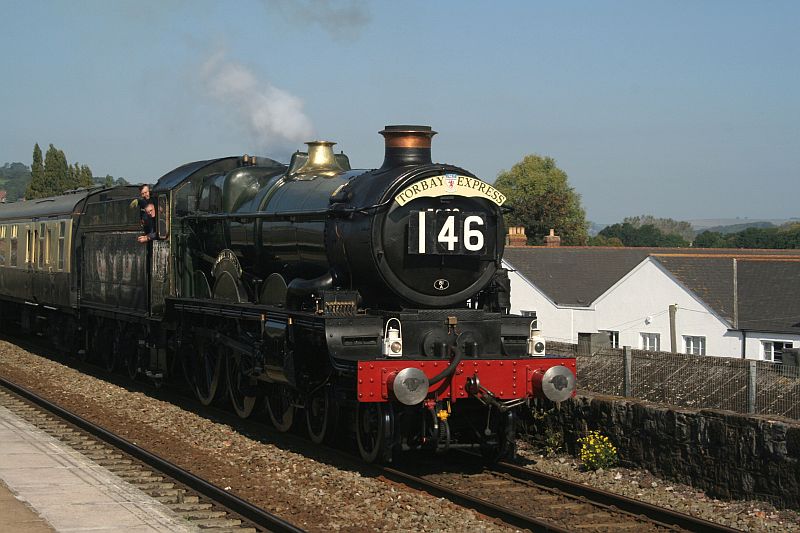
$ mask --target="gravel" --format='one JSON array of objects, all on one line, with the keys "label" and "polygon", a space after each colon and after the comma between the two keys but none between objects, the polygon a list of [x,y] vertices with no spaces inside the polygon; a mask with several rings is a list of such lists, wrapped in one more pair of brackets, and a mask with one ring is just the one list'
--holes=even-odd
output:
[{"label": "gravel", "polygon": [[91,421],[102,425],[108,429],[202,477],[309,531],[453,531],[509,532],[516,530],[442,499],[363,475],[355,469],[342,468],[242,434],[230,427],[199,416],[173,405],[84,374],[54,361],[30,353],[5,341],[0,341],[0,374]]},{"label": "gravel", "polygon": [[[96,423],[100,423],[111,430],[212,482],[310,531],[471,531],[502,532],[515,530],[450,502],[364,475],[356,469],[328,463],[321,453],[299,453],[267,436],[251,437],[230,427],[199,416],[177,406],[81,373],[55,361],[32,354],[10,343],[0,341],[0,374]],[[763,502],[716,500],[693,488],[659,479],[642,470],[617,468],[594,472],[582,472],[576,458],[565,455],[547,456],[526,443],[520,441],[520,456],[534,461],[531,468],[721,523],[745,531],[800,531],[800,515],[791,511],[780,511]]]},{"label": "gravel", "polygon": [[536,463],[524,465],[535,470],[649,503],[744,531],[761,532],[800,532],[800,514],[791,510],[779,510],[764,501],[736,500],[725,501],[712,498],[697,488],[656,477],[646,470],[617,467],[586,472],[578,459],[569,455],[556,453],[546,456],[540,449],[519,440],[518,456]]}]

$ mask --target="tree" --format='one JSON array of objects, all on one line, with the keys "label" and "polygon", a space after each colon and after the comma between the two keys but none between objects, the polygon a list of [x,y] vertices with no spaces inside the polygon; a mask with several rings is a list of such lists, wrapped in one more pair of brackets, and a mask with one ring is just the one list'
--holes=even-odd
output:
[{"label": "tree", "polygon": [[506,205],[514,210],[506,215],[506,225],[517,226],[524,226],[529,243],[540,244],[551,228],[561,237],[561,242],[566,245],[586,245],[588,238],[588,224],[585,218],[585,212],[581,205],[580,196],[568,183],[567,173],[557,167],[554,159],[533,154],[526,156],[509,170],[500,173],[494,185],[497,189],[507,196]]},{"label": "tree", "polygon": [[78,175],[78,180],[77,187],[82,188],[89,188],[94,186],[94,182],[92,172],[88,165],[81,165]]},{"label": "tree", "polygon": [[634,217],[626,217],[622,223],[629,223],[635,228],[639,228],[645,225],[652,225],[664,234],[668,235],[672,234],[677,235],[687,242],[691,242],[694,236],[694,231],[690,222],[679,221],[669,218],[656,218],[651,215],[641,215]]},{"label": "tree", "polygon": [[38,143],[33,148],[33,164],[31,167],[31,181],[25,193],[25,197],[30,200],[37,198],[44,198],[55,194],[59,194],[59,186],[60,176],[67,173],[66,164],[62,170],[58,164],[58,152],[55,147],[51,144],[44,161],[44,166],[40,167],[41,163],[42,152]]},{"label": "tree", "polygon": [[72,165],[68,164],[67,159],[63,151],[50,144],[45,156],[43,166],[41,150],[37,142],[34,148],[33,157],[33,164],[31,168],[31,181],[26,191],[26,197],[30,199],[59,195],[67,191],[82,188],[86,188],[94,186],[93,176],[90,167],[76,162]]},{"label": "tree", "polygon": [[5,201],[10,202],[16,201],[20,198],[24,198],[27,188],[31,180],[31,173],[29,168],[24,164],[17,161],[12,163],[5,163],[0,169],[0,183],[7,194],[6,195]]},{"label": "tree", "polygon": [[629,222],[625,222],[611,225],[603,229],[598,235],[608,239],[616,238],[620,240],[624,246],[633,247],[688,247],[689,243],[677,235],[672,234],[666,235],[653,225],[647,224],[640,227],[636,227]]},{"label": "tree", "polygon": [[33,153],[33,157],[31,169],[31,180],[41,180],[43,176],[44,169],[42,152],[37,142],[34,147]]},{"label": "tree", "polygon": [[725,236],[718,232],[705,230],[696,236],[693,242],[693,246],[701,248],[720,248],[725,247]]},{"label": "tree", "polygon": [[599,234],[595,236],[589,237],[588,244],[590,246],[613,247],[620,247],[624,246],[623,242],[619,238],[614,236],[610,237],[606,237]]},{"label": "tree", "polygon": [[106,187],[113,187],[114,185],[114,180],[113,176],[109,175],[106,175],[104,183],[105,188]]},{"label": "tree", "polygon": [[43,184],[39,191],[39,197],[46,197],[61,194],[69,188],[69,169],[64,152],[54,147],[51,143],[45,156],[43,179]]}]

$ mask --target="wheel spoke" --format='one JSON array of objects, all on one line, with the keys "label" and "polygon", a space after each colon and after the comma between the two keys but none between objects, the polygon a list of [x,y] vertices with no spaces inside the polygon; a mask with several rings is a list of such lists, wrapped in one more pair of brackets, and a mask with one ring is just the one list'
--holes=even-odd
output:
[{"label": "wheel spoke", "polygon": [[329,386],[325,386],[318,389],[309,396],[306,402],[306,421],[308,432],[312,442],[319,444],[325,441],[330,441],[334,433],[338,417],[338,408]]},{"label": "wheel spoke", "polygon": [[276,429],[281,432],[288,432],[292,425],[294,420],[294,413],[295,409],[291,402],[287,387],[280,385],[271,385],[267,393],[266,403],[269,416]]},{"label": "wheel spoke", "polygon": [[199,362],[195,376],[195,391],[199,401],[206,406],[210,405],[217,397],[220,388],[221,376],[223,369],[222,361],[214,346],[207,343],[204,343],[199,346],[198,356]]},{"label": "wheel spoke", "polygon": [[394,422],[390,406],[379,403],[359,403],[357,409],[357,430],[356,434],[360,455],[367,462],[390,462],[392,455],[391,434],[387,435],[387,428],[390,432]]},{"label": "wheel spoke", "polygon": [[256,388],[257,384],[256,380],[244,374],[241,362],[241,356],[231,353],[229,350],[226,356],[228,387],[230,401],[234,410],[240,418],[248,418],[260,408],[261,399],[260,395],[247,395],[246,392]]}]

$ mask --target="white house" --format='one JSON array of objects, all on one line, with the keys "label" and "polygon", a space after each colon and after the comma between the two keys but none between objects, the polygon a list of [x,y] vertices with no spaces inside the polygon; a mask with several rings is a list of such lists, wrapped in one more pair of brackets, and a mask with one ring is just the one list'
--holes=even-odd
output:
[{"label": "white house", "polygon": [[[800,347],[800,254],[795,250],[714,250],[572,247],[506,247],[504,263],[510,271],[512,312],[536,315],[539,327],[546,339],[576,344],[579,333],[609,332],[613,345],[683,353],[781,361],[783,348]],[[673,330],[676,346],[672,347]]]}]

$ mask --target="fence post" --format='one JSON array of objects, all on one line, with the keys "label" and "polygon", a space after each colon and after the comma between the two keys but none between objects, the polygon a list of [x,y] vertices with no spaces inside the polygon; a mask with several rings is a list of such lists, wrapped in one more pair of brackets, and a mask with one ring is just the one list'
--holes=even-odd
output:
[{"label": "fence post", "polygon": [[757,362],[753,360],[748,361],[747,375],[748,379],[747,388],[747,413],[752,414],[756,413],[756,388],[757,366]]},{"label": "fence post", "polygon": [[632,363],[631,346],[623,346],[623,364],[624,368],[623,389],[623,397],[631,397],[631,371]]}]

